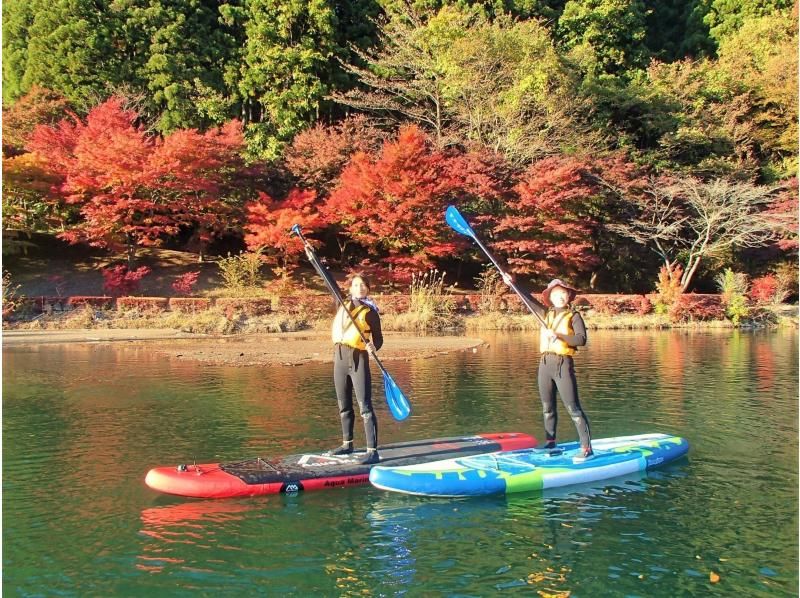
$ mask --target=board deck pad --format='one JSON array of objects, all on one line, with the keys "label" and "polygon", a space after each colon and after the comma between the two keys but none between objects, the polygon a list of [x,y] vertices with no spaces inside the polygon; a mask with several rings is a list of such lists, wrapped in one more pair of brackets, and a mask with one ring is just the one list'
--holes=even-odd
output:
[{"label": "board deck pad", "polygon": [[682,457],[689,451],[689,443],[681,437],[664,434],[644,434],[635,436],[618,437],[592,440],[595,456],[587,461],[580,458],[581,447],[575,442],[559,445],[558,450],[525,449],[460,457],[405,466],[390,467],[381,464],[370,471],[370,483],[381,489],[423,496],[455,497],[535,491],[597,481],[651,469]]},{"label": "board deck pad", "polygon": [[[364,454],[363,449],[350,455],[334,456],[320,453],[305,453],[275,458],[254,458],[235,462],[152,468],[144,479],[147,485],[156,491],[188,497],[217,498],[278,493],[287,493],[365,484],[369,483],[369,471],[375,465],[358,463]],[[514,450],[536,446],[536,438],[527,434],[510,432],[409,441],[379,446],[380,464],[390,466],[402,466],[462,456],[476,455],[503,450]]]}]

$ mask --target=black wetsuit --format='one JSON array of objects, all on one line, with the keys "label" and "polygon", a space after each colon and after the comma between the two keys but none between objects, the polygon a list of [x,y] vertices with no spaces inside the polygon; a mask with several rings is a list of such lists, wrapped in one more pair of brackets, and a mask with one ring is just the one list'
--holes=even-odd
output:
[{"label": "black wetsuit", "polygon": [[[573,357],[546,352],[541,355],[538,372],[538,385],[543,411],[546,443],[556,442],[557,416],[556,391],[558,393],[576,427],[582,447],[591,447],[591,434],[588,420],[579,401]],[[585,346],[587,338],[585,325],[579,313],[575,312],[572,319],[573,335],[557,334],[557,337],[571,347]],[[525,292],[525,302],[545,320],[548,309]],[[551,308],[556,314],[556,322],[559,313],[570,310],[566,307],[560,310]]]},{"label": "black wetsuit", "polygon": [[[353,393],[355,393],[364,423],[367,449],[377,449],[377,419],[372,405],[371,378],[368,352],[345,345],[337,342],[334,347],[334,380],[342,427],[343,439],[345,443],[352,442],[355,416],[353,406]],[[376,350],[381,348],[383,341],[379,313],[366,303],[357,302],[354,306],[352,300],[346,302],[351,311],[356,305],[364,305],[370,308],[365,318],[370,330],[372,342]]]}]

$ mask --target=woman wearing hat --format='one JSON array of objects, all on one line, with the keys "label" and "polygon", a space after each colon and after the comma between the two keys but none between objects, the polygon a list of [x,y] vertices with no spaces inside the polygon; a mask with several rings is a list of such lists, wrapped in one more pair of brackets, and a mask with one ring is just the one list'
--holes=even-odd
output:
[{"label": "woman wearing hat", "polygon": [[[579,401],[573,357],[578,347],[586,345],[587,337],[585,325],[580,314],[570,307],[577,293],[575,289],[557,278],[550,282],[542,294],[544,306],[526,293],[523,298],[529,307],[540,316],[546,325],[540,328],[540,348],[541,356],[538,372],[538,382],[540,397],[542,402],[546,440],[544,448],[551,449],[556,448],[557,413],[556,391],[560,396],[578,431],[582,451],[574,460],[579,462],[593,457],[589,423]],[[503,280],[508,284],[512,282],[511,276],[503,272]]]}]

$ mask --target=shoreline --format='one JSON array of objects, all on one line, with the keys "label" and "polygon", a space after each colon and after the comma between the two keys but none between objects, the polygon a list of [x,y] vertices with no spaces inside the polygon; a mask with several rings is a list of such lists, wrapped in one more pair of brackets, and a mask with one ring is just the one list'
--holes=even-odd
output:
[{"label": "shoreline", "polygon": [[[3,331],[3,348],[48,344],[107,343],[122,342],[148,346],[158,353],[172,359],[222,365],[248,366],[259,365],[281,365],[294,366],[312,362],[324,363],[333,361],[333,349],[329,336],[314,331],[250,334],[223,336],[182,332],[169,329],[82,329],[78,330]],[[425,359],[459,351],[476,351],[487,342],[482,339],[468,336],[412,336],[407,334],[386,332],[385,345],[378,354],[382,361]]]},{"label": "shoreline", "polygon": [[2,344],[4,348],[8,347],[35,344],[53,344],[91,342],[114,342],[158,340],[207,338],[212,335],[197,333],[191,333],[173,329],[114,329],[86,328],[79,329],[6,330],[2,330]]}]

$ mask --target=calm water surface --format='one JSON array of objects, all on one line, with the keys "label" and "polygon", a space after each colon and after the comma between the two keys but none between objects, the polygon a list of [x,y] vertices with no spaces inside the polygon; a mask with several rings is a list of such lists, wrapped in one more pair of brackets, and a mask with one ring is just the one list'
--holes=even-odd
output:
[{"label": "calm water surface", "polygon": [[[595,437],[657,432],[680,434],[692,443],[688,459],[652,473],[548,493],[464,500],[420,499],[363,487],[304,494],[227,500],[192,500],[155,494],[142,483],[152,466],[244,458],[332,448],[339,442],[339,427],[329,365],[232,368],[188,363],[154,354],[151,344],[44,345],[8,348],[3,353],[3,594],[10,596],[358,595],[481,596],[571,592],[570,596],[797,596],[798,585],[798,332],[745,333],[727,332],[595,332],[577,359],[579,386]],[[492,431],[527,431],[542,436],[540,408],[535,382],[536,352],[534,338],[519,334],[488,335],[489,346],[473,352],[387,364],[394,377],[410,397],[415,413],[404,423],[393,422],[376,385],[381,442]],[[559,433],[564,440],[577,436],[562,406]],[[364,441],[358,421],[356,441]]]}]

